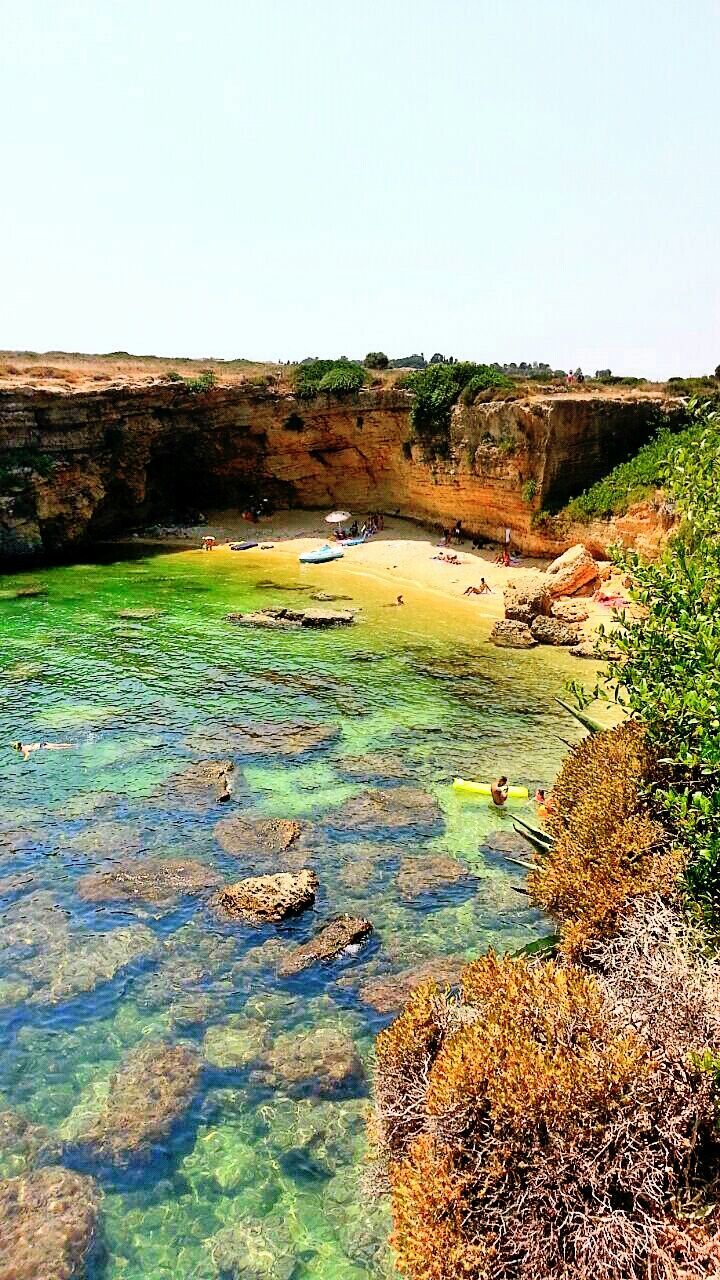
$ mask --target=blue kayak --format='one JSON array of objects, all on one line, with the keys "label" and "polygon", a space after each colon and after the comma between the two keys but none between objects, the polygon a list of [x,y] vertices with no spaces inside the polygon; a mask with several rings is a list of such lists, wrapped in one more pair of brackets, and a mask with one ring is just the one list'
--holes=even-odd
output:
[{"label": "blue kayak", "polygon": [[314,564],[327,562],[342,558],[344,553],[339,547],[333,547],[327,544],[316,550],[303,553],[298,556],[301,563],[310,563]]},{"label": "blue kayak", "polygon": [[230,544],[230,550],[235,551],[246,550],[254,548],[258,546],[258,543],[254,541],[248,541],[240,543],[234,543]]}]

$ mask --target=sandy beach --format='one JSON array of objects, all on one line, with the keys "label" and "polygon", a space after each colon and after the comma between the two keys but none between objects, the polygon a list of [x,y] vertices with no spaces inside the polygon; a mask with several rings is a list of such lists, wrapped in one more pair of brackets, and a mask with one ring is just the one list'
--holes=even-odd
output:
[{"label": "sandy beach", "polygon": [[[491,622],[504,616],[503,591],[507,585],[520,583],[547,566],[548,561],[521,557],[509,569],[495,562],[500,548],[493,545],[474,551],[469,539],[446,549],[427,529],[403,519],[385,518],[385,528],[362,545],[345,548],[343,559],[318,568],[331,573],[333,581],[348,574],[365,576],[387,589],[389,605],[401,594],[406,605],[423,602],[424,607],[441,608],[451,602],[454,609]],[[243,519],[237,511],[216,511],[209,514],[207,526],[198,531],[198,543],[204,534],[212,534],[218,541],[211,555],[239,560],[260,556],[270,572],[274,563],[296,562],[299,554],[335,541],[332,526],[327,525],[321,511],[282,511],[253,524]],[[611,609],[590,599],[584,601],[590,617],[580,630],[589,637],[601,623],[609,624]],[[230,551],[231,541],[254,541],[260,545],[246,552]],[[606,591],[622,593],[618,571],[604,584]],[[491,590],[487,593],[466,595],[468,587],[478,587],[483,577]],[[459,563],[452,564],[438,558],[441,553],[456,556]],[[187,549],[187,538],[181,544]]]}]

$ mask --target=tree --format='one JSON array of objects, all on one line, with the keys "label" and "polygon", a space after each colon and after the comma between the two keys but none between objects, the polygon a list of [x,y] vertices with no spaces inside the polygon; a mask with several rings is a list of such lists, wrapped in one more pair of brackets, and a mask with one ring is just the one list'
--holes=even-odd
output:
[{"label": "tree", "polygon": [[387,369],[389,364],[388,356],[381,350],[376,352],[369,352],[366,356],[364,362],[366,368],[373,369]]}]

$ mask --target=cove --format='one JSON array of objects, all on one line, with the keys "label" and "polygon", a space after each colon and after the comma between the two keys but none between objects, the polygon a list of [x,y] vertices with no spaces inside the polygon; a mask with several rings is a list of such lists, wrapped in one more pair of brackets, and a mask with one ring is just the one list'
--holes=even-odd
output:
[{"label": "cove", "polygon": [[[361,1280],[392,1275],[386,1208],[369,1202],[362,1185],[373,1036],[394,1015],[415,971],[443,974],[484,949],[515,950],[547,933],[547,923],[527,904],[511,819],[452,792],[453,774],[482,779],[500,771],[532,788],[550,783],[579,728],[553,701],[575,667],[562,652],[497,650],[487,643],[488,626],[460,607],[387,609],[388,588],[348,571],[341,583],[358,613],[354,626],[338,631],[272,631],[233,627],[224,615],[279,604],[307,607],[329,579],[286,558],[237,562],[197,553],[122,552],[111,561],[59,565],[3,578],[0,600],[2,707],[0,767],[0,1106],[9,1135],[0,1154],[0,1177],[57,1164],[92,1178],[101,1194],[97,1246],[87,1264],[93,1280],[203,1280],[207,1277]],[[278,926],[227,922],[211,908],[214,888],[253,874],[311,867],[320,881],[314,908]],[[283,977],[283,960],[329,918],[344,912],[372,921],[371,939],[336,960]],[[101,874],[164,864],[194,868],[179,888],[162,879],[105,893]],[[231,801],[219,803],[200,766],[232,761]],[[73,750],[34,753],[26,763],[8,747],[16,740],[73,742]],[[265,820],[284,820],[279,844]]]}]

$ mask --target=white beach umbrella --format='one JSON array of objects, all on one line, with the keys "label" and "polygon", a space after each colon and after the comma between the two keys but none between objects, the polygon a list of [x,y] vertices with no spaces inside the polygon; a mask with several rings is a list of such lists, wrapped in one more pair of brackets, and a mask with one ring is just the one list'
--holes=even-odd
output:
[{"label": "white beach umbrella", "polygon": [[325,523],[336,524],[343,523],[351,519],[352,519],[352,513],[345,511],[333,511],[325,517]]}]

